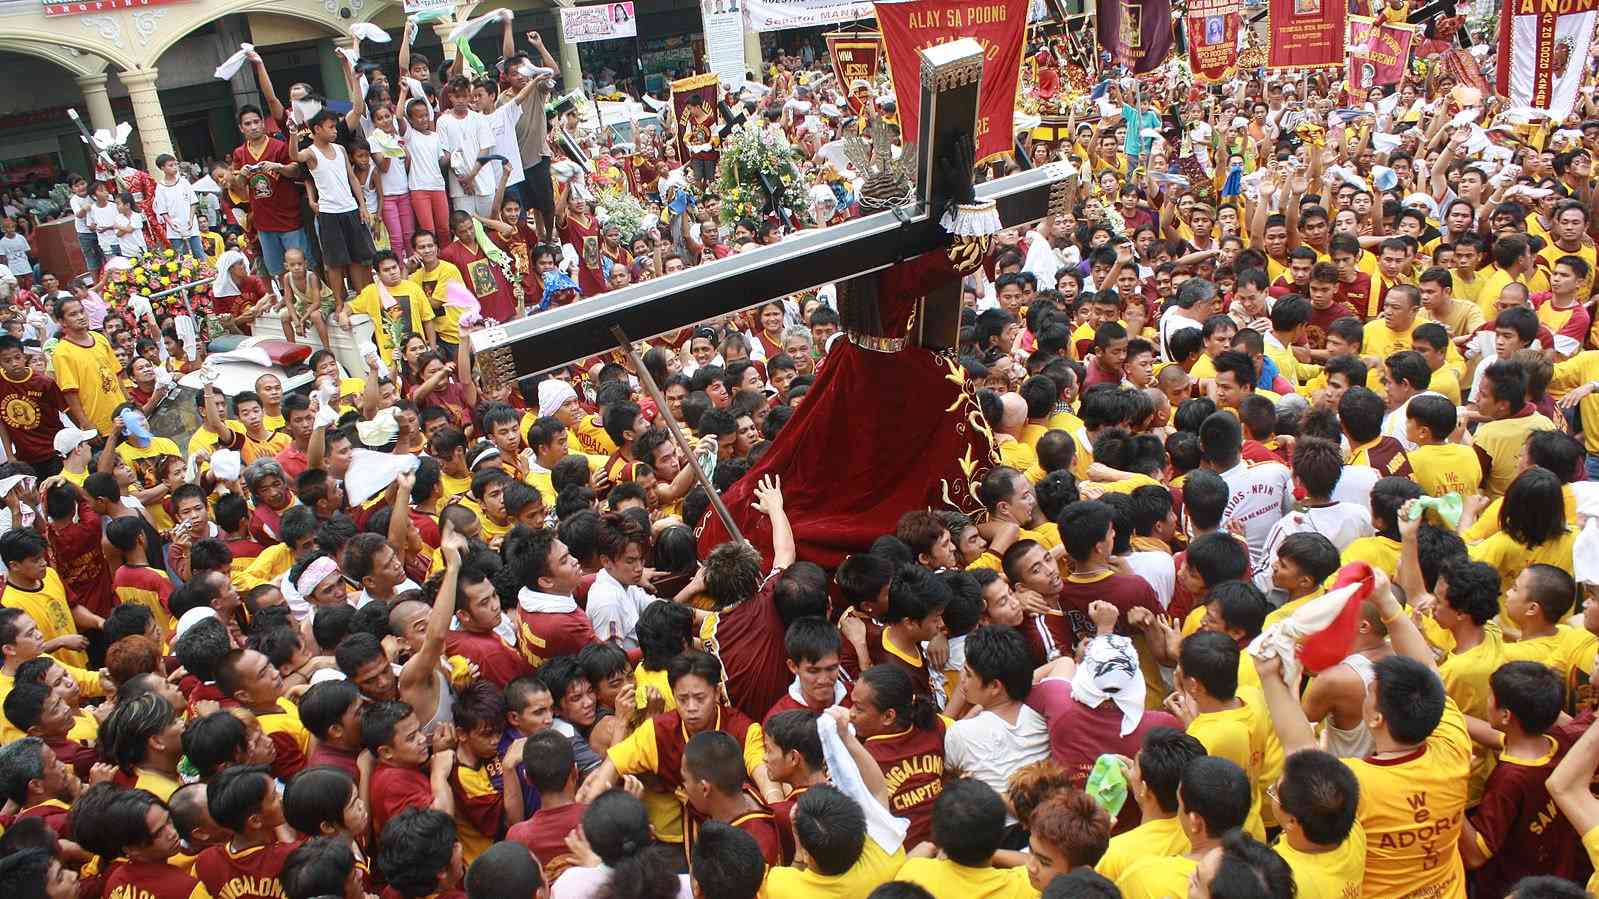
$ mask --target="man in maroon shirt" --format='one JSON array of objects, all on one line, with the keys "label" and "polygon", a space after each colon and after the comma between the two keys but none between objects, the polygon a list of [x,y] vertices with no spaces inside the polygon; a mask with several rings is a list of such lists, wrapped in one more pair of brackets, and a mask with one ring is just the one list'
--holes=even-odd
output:
[{"label": "man in maroon shirt", "polygon": [[788,668],[796,676],[784,696],[771,706],[764,719],[785,711],[804,709],[819,713],[832,706],[847,702],[847,691],[840,679],[841,665],[840,659],[841,641],[838,629],[823,618],[808,615],[795,620],[784,634]]},{"label": "man in maroon shirt", "polygon": [[795,545],[778,480],[767,476],[755,490],[756,506],[770,518],[772,530],[773,568],[762,578],[760,554],[746,542],[731,542],[716,546],[707,557],[702,572],[705,588],[716,603],[717,612],[700,631],[706,650],[719,657],[724,669],[729,702],[747,716],[758,721],[786,692],[789,683],[781,661],[785,656],[785,630],[771,594],[778,575],[795,561]]},{"label": "man in maroon shirt", "polygon": [[285,428],[291,439],[289,444],[274,457],[285,473],[291,485],[309,468],[308,452],[310,439],[315,427],[316,412],[312,411],[308,397],[299,393],[291,393],[283,398],[282,408],[285,419]]},{"label": "man in maroon shirt", "polygon": [[[1337,267],[1329,263],[1322,262],[1315,265],[1311,273],[1308,298],[1311,306],[1311,314],[1307,324],[1304,342],[1312,352],[1312,361],[1323,362],[1328,355],[1325,351],[1327,333],[1333,322],[1346,317],[1357,317],[1354,308],[1341,298],[1339,273]],[[1358,291],[1362,297],[1369,288],[1369,279],[1353,288],[1351,292]],[[1358,273],[1362,279],[1366,277],[1363,273]]]},{"label": "man in maroon shirt", "polygon": [[523,821],[511,826],[506,834],[506,840],[519,843],[527,847],[543,867],[546,883],[551,883],[576,862],[565,842],[567,835],[577,828],[587,805],[575,802],[578,774],[570,740],[555,730],[546,728],[525,739],[520,767],[524,776],[538,790],[539,807]]},{"label": "man in maroon shirt", "polygon": [[536,670],[549,659],[564,655],[576,655],[581,648],[597,641],[590,622],[585,613],[579,609],[573,596],[583,577],[581,565],[551,529],[541,529],[528,538],[520,556],[524,577],[518,595],[518,648],[529,666]]},{"label": "man in maroon shirt", "polygon": [[102,534],[102,517],[94,511],[88,496],[70,482],[57,479],[44,485],[46,515],[49,519],[45,533],[70,603],[75,608],[80,607],[101,618],[109,615],[114,602],[112,574],[101,548]]},{"label": "man in maroon shirt", "polygon": [[1085,389],[1101,383],[1120,384],[1125,377],[1124,368],[1129,337],[1126,328],[1118,322],[1110,321],[1100,325],[1094,333],[1094,353],[1086,368]]},{"label": "man in maroon shirt", "polygon": [[55,381],[36,371],[29,365],[21,340],[13,335],[0,335],[0,426],[0,441],[8,457],[32,466],[40,479],[51,476],[61,471],[62,461],[54,450],[54,437],[62,428],[61,413],[67,410],[66,401]]},{"label": "man in maroon shirt", "polygon": [[233,153],[231,158],[234,174],[232,189],[250,197],[250,222],[259,237],[264,265],[273,278],[282,274],[284,251],[297,248],[310,260],[316,259],[301,218],[301,169],[284,142],[268,135],[266,122],[259,107],[247,105],[240,109],[237,119],[244,141]]},{"label": "man in maroon shirt", "polygon": [[429,761],[429,740],[423,734],[416,716],[407,703],[390,700],[370,703],[363,708],[360,722],[363,746],[377,757],[378,762],[371,776],[371,820],[374,833],[381,833],[385,824],[406,808],[433,809],[454,815],[454,794],[450,779],[455,763],[453,750],[445,748],[453,734],[452,728],[435,728],[432,757]]},{"label": "man in maroon shirt", "polygon": [[301,698],[299,706],[302,725],[316,738],[315,747],[307,760],[307,767],[328,766],[339,768],[359,781],[357,759],[363,748],[360,725],[361,699],[358,688],[345,679],[314,684]]},{"label": "man in maroon shirt", "polygon": [[1541,662],[1514,661],[1503,665],[1491,675],[1493,726],[1503,734],[1504,748],[1497,764],[1488,776],[1481,802],[1468,813],[1461,845],[1462,856],[1482,896],[1506,894],[1521,877],[1544,874],[1584,883],[1593,871],[1579,836],[1569,820],[1556,809],[1546,787],[1546,780],[1591,721],[1555,727],[1564,695],[1562,679]]},{"label": "man in maroon shirt", "polygon": [[229,840],[205,849],[195,860],[194,871],[212,896],[226,896],[232,899],[275,899],[281,892],[278,882],[288,855],[298,846],[298,842],[280,842],[276,835],[284,822],[283,801],[273,777],[264,766],[244,765],[225,768],[207,785],[209,807],[217,823],[233,832]]},{"label": "man in maroon shirt", "polygon": [[458,655],[477,665],[481,676],[502,689],[517,677],[532,672],[529,664],[516,650],[506,644],[495,629],[500,623],[502,616],[498,595],[486,572],[473,564],[464,565],[459,576],[455,617],[459,629],[452,629],[446,637],[446,652],[450,655]]},{"label": "man in maroon shirt", "polygon": [[[1029,693],[1026,704],[1044,716],[1048,725],[1052,760],[1069,774],[1075,785],[1081,787],[1098,757],[1107,752],[1132,758],[1137,755],[1149,730],[1159,727],[1182,728],[1181,722],[1168,712],[1144,710],[1145,685],[1132,641],[1112,633],[1120,617],[1109,602],[1094,602],[1091,611],[1095,635],[1085,647],[1083,664],[1075,665],[1070,658],[1058,660]],[[1122,832],[1139,824],[1139,808],[1129,805],[1117,819],[1115,832]]]}]

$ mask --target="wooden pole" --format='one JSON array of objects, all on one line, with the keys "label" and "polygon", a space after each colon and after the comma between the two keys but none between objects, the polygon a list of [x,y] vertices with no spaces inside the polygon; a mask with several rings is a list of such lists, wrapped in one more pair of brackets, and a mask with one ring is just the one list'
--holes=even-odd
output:
[{"label": "wooden pole", "polygon": [[626,334],[620,325],[611,325],[610,332],[617,341],[621,350],[631,361],[639,380],[655,403],[666,422],[669,434],[686,457],[686,464],[690,465],[700,486],[707,491],[711,503],[733,541],[744,541],[743,536],[709,478],[699,464],[693,446],[687,439],[670,413],[668,402]]}]

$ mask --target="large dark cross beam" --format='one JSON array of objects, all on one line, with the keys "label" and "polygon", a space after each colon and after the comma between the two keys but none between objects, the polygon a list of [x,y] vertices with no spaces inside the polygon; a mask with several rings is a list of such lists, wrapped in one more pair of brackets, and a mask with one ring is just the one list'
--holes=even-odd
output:
[{"label": "large dark cross beam", "polygon": [[[957,141],[975,139],[982,49],[974,40],[963,40],[924,50],[915,196],[901,206],[830,227],[798,232],[773,245],[733,256],[471,334],[479,364],[489,378],[505,384],[617,348],[611,328],[617,326],[634,340],[654,337],[788,295],[873,274],[907,259],[952,245],[952,238],[939,223],[952,192],[960,189],[938,165]],[[1069,201],[1069,184],[1063,165],[1056,163],[978,185],[975,198],[995,201],[1001,221],[1007,228],[1035,221],[1061,210]]]}]

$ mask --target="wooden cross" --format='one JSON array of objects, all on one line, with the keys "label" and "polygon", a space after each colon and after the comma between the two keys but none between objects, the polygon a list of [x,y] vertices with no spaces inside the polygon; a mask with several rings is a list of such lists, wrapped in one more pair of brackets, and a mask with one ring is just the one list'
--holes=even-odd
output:
[{"label": "wooden cross", "polygon": [[[970,38],[922,50],[921,101],[914,196],[898,207],[825,228],[798,232],[777,243],[470,334],[480,368],[489,379],[504,383],[536,375],[618,347],[611,328],[618,327],[634,340],[651,338],[771,300],[830,284],[864,278],[917,255],[951,246],[953,238],[939,223],[952,196],[958,196],[963,186],[950,176],[949,153],[962,140],[975,141],[983,50]],[[1010,228],[1068,210],[1071,188],[1064,165],[1055,163],[977,185],[977,200],[995,200],[1001,223]],[[917,315],[924,345],[953,347],[959,319],[959,282],[927,299]]]}]

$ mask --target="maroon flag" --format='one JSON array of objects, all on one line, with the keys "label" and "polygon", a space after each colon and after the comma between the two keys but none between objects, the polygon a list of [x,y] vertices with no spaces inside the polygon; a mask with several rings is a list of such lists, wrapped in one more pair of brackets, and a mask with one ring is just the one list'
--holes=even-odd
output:
[{"label": "maroon flag", "polygon": [[1100,46],[1108,50],[1116,63],[1127,66],[1134,74],[1143,74],[1154,70],[1166,61],[1172,49],[1173,32],[1170,0],[1099,0],[1097,7],[1097,35]]}]

